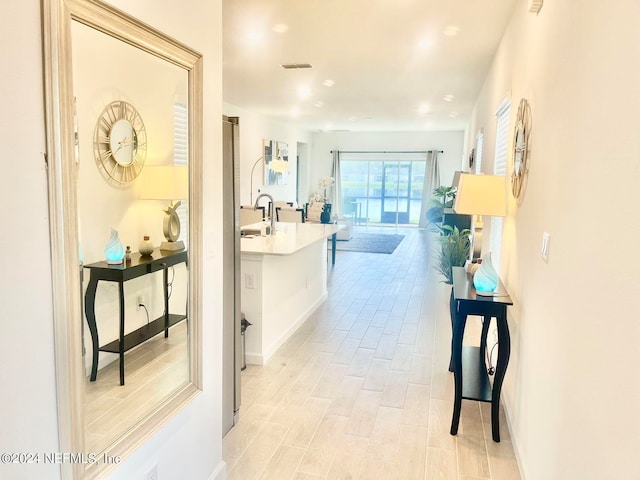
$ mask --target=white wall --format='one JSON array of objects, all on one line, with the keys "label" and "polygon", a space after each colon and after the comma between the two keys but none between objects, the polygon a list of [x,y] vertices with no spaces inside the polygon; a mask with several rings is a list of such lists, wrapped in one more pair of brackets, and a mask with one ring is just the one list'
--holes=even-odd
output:
[{"label": "white wall", "polygon": [[334,133],[314,133],[311,153],[309,194],[320,191],[319,182],[322,177],[331,176],[332,168],[332,150],[381,151],[408,150],[440,150],[444,151],[439,158],[441,184],[450,185],[453,178],[453,172],[461,169],[463,151],[464,131],[435,131],[433,132],[356,132]]},{"label": "white wall", "polygon": [[[640,129],[640,3],[630,0],[604,2],[574,1],[546,2],[538,16],[527,13],[527,2],[519,1],[477,102],[467,141],[471,144],[478,128],[484,128],[484,171],[491,172],[495,137],[495,110],[507,91],[512,91],[512,124],[520,97],[528,98],[532,113],[530,171],[523,201],[519,207],[511,197],[503,233],[501,274],[516,304],[508,311],[512,340],[512,356],[502,392],[525,480],[640,478],[640,415],[636,412],[640,401],[639,349],[640,324],[632,302],[640,296],[640,278],[636,244],[640,228],[640,188],[640,143],[637,136]],[[539,254],[543,231],[551,234],[549,262],[545,263]]]},{"label": "white wall", "polygon": [[[254,164],[263,154],[263,140],[268,139],[286,143],[289,147],[289,165],[287,185],[277,185],[267,186],[263,185],[263,163],[261,162],[256,166],[253,177],[253,200],[257,197],[258,191],[271,194],[275,200],[290,201],[296,201],[296,179],[297,171],[296,164],[297,142],[310,143],[311,134],[307,131],[298,127],[295,123],[283,123],[274,121],[253,113],[246,109],[225,103],[223,107],[223,115],[239,117],[240,154],[240,205],[250,205],[251,190],[250,186],[251,170]],[[267,201],[261,202],[262,205],[267,205]]]},{"label": "white wall", "polygon": [[[1,301],[5,315],[0,375],[2,390],[0,397],[0,452],[58,452],[51,275],[46,174],[43,153],[45,149],[40,7],[38,2],[15,2],[5,7],[1,20],[0,41],[9,48],[2,49],[2,63],[8,67],[0,80],[1,92],[4,103],[2,128],[0,136],[6,151],[2,158],[2,199],[5,206],[5,229],[12,234],[3,236],[2,245],[5,255],[2,271]],[[221,2],[188,0],[178,3],[167,0],[112,0],[113,4],[204,54],[204,234],[203,245],[205,255],[201,281],[203,289],[203,392],[147,442],[122,463],[109,477],[113,479],[140,479],[157,463],[159,478],[209,479],[214,471],[223,472],[221,413],[222,314],[221,235],[218,226],[221,213],[221,33]],[[23,466],[2,464],[0,468],[0,477],[14,479],[59,478],[59,466],[51,464]]]}]

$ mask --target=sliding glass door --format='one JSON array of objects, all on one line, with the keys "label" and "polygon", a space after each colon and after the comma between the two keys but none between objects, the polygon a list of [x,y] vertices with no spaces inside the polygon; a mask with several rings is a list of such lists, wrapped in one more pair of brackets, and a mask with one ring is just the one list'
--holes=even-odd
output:
[{"label": "sliding glass door", "polygon": [[372,160],[341,160],[341,181],[344,217],[358,224],[401,225],[417,225],[419,221],[426,161]]}]

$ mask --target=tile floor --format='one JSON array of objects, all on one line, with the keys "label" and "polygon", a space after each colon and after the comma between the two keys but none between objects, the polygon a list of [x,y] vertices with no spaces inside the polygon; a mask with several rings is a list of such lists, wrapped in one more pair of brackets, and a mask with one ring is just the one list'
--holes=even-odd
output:
[{"label": "tile floor", "polygon": [[[518,480],[520,476],[504,414],[501,421],[502,443],[491,441],[490,405],[464,400],[459,434],[454,438],[449,433],[452,409],[453,377],[448,371],[451,328],[448,313],[448,289],[430,267],[429,233],[416,229],[397,230],[407,236],[392,255],[338,252],[335,267],[329,271],[329,298],[265,366],[249,365],[242,375],[242,404],[239,422],[223,439],[223,457],[227,465],[227,478],[236,480],[269,479],[281,480],[344,479],[380,480],[443,479],[472,480],[477,479]],[[381,233],[397,233],[394,228]]]}]

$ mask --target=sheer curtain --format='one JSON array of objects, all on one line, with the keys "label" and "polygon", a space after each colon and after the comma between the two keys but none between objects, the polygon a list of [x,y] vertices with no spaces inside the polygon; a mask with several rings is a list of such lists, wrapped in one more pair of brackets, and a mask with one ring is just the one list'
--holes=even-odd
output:
[{"label": "sheer curtain", "polygon": [[440,178],[438,158],[438,151],[434,150],[427,153],[422,198],[419,227],[423,228],[427,226],[428,221],[427,220],[426,214],[429,207],[429,201],[432,195],[432,190],[440,186]]},{"label": "sheer curtain", "polygon": [[332,211],[332,218],[335,214],[338,218],[342,218],[343,212],[343,204],[341,179],[340,164],[340,152],[336,150],[333,150],[333,159],[332,176],[335,182],[333,188]]}]

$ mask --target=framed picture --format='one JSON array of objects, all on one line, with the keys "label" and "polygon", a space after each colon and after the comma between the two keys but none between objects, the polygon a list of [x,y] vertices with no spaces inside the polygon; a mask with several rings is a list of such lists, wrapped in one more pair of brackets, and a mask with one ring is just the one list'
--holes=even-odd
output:
[{"label": "framed picture", "polygon": [[264,148],[265,178],[264,185],[286,185],[288,174],[288,143],[265,139],[263,147]]}]

